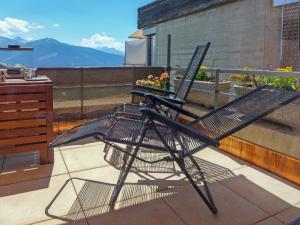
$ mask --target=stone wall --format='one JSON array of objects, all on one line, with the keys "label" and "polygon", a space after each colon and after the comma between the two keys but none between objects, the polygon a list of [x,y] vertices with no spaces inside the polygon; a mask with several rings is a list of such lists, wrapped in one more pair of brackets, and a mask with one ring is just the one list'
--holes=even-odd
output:
[{"label": "stone wall", "polygon": [[214,66],[225,68],[241,68],[248,66],[259,68],[269,64],[276,65],[280,65],[280,51],[281,9],[272,7],[272,0],[242,0],[231,3],[165,22],[161,23],[156,26],[157,30],[156,37],[156,64],[165,66],[167,57],[167,35],[172,34],[171,60],[172,66],[180,65],[182,67],[186,67],[191,57],[196,45],[208,41],[213,42],[206,59],[205,64],[211,66],[214,60]]}]

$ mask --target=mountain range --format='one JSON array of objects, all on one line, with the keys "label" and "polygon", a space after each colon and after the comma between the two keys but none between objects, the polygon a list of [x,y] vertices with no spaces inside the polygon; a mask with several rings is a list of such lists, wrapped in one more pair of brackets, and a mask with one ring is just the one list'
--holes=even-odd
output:
[{"label": "mountain range", "polygon": [[124,62],[124,56],[120,51],[110,48],[96,49],[67,44],[51,38],[47,38],[31,41],[27,41],[19,37],[13,39],[2,37],[0,37],[0,47],[6,47],[9,45],[19,45],[22,47],[31,47],[35,50],[33,52],[23,51],[0,51],[0,63],[11,65],[20,64],[33,67],[94,67],[117,66],[122,66]]}]

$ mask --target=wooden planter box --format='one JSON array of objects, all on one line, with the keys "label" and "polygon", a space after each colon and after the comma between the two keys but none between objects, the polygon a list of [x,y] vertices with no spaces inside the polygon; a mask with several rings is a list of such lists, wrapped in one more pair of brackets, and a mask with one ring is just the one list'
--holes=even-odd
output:
[{"label": "wooden planter box", "polygon": [[48,148],[48,144],[53,140],[53,109],[52,86],[51,80],[39,81],[26,81],[22,79],[8,79],[4,82],[0,82],[0,156],[8,154],[36,151],[40,151],[40,163],[53,163],[53,150]]},{"label": "wooden planter box", "polygon": [[[280,108],[274,112],[264,118],[265,119],[274,122],[282,124],[287,125],[293,128],[293,129],[300,130],[300,101],[299,99],[295,101],[294,102]],[[254,89],[252,88],[239,85],[234,85],[234,90],[237,95],[242,95],[247,93]]]},{"label": "wooden planter box", "polygon": [[[198,103],[205,106],[210,108],[215,106],[215,95],[213,92],[209,92],[209,91],[213,91],[215,87],[215,83],[214,82],[206,81],[194,81],[194,83],[187,98],[187,100],[192,101],[190,102]],[[220,91],[225,91],[230,89],[231,82],[229,81],[222,81],[219,83],[219,87]],[[218,106],[221,106],[229,102],[229,96],[224,95],[220,94],[219,97],[218,102]],[[175,90],[177,89],[180,83],[181,79],[174,79],[174,82]]]}]

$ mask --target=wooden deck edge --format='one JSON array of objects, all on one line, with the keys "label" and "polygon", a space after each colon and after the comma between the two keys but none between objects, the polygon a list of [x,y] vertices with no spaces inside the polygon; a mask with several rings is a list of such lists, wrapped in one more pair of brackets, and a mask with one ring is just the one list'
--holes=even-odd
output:
[{"label": "wooden deck edge", "polygon": [[257,166],[279,176],[292,182],[300,186],[300,160],[291,157],[264,147],[256,145],[256,144],[242,140],[236,137],[230,136],[221,141],[219,149],[223,151],[239,158]]}]

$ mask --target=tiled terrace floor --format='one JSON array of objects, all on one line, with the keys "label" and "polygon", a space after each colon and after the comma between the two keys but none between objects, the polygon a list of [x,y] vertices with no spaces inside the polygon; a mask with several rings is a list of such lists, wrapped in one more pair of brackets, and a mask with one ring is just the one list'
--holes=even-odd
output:
[{"label": "tiled terrace floor", "polygon": [[103,152],[104,145],[100,143],[90,143],[83,145],[69,146],[55,150],[55,165],[37,166],[37,156],[33,154],[10,156],[0,159],[1,174],[0,179],[0,225],[28,224],[51,225],[55,224],[110,225],[124,224],[129,225],[159,224],[164,225],[169,224],[174,225],[181,224],[208,225],[217,224],[232,225],[236,224],[243,225],[253,224],[262,225],[277,225],[284,224],[300,215],[300,187],[294,185],[244,162],[213,149],[207,148],[197,154],[197,160],[204,169],[213,195],[220,213],[216,216],[212,215],[180,173],[174,172],[174,165],[170,163],[161,164],[145,167],[142,163],[135,166],[142,171],[130,173],[114,211],[110,211],[107,205],[109,198],[117,179],[119,172],[117,163],[118,155],[109,154],[105,156]]}]

